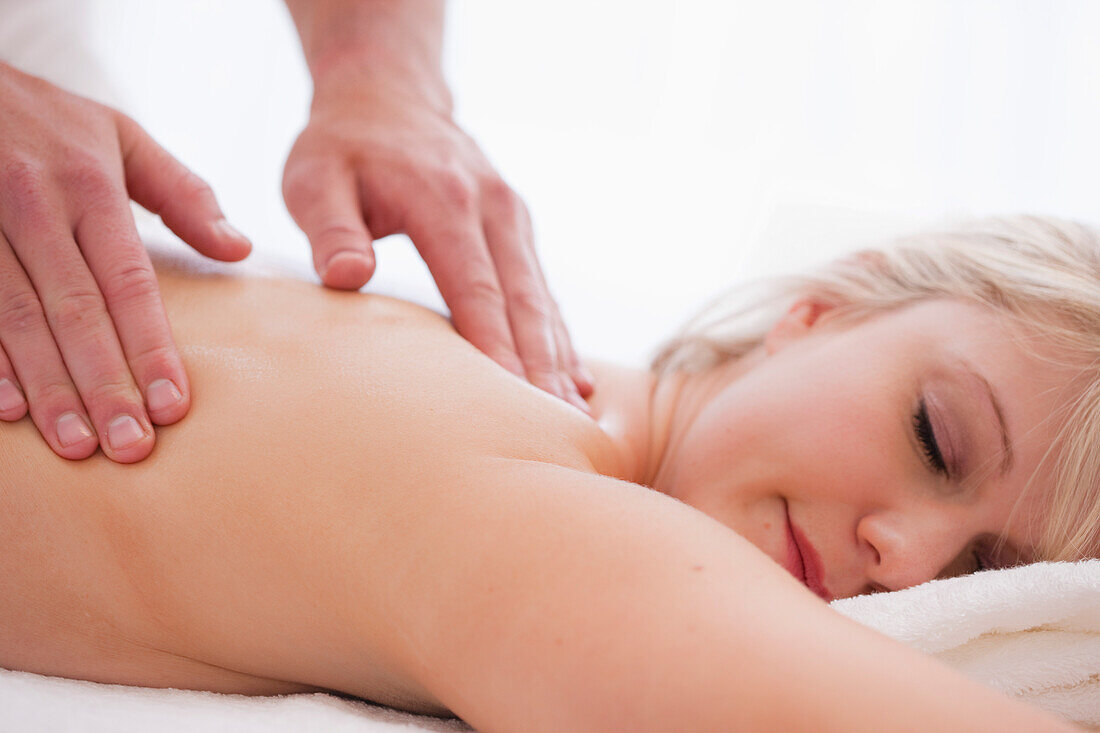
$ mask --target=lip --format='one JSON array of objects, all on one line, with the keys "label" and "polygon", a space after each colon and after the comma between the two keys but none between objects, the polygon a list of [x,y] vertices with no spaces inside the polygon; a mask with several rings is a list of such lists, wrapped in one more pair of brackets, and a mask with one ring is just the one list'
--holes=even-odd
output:
[{"label": "lip", "polygon": [[832,595],[822,583],[823,570],[820,556],[802,531],[791,521],[788,504],[784,500],[784,508],[787,528],[788,550],[786,569],[802,582],[813,592],[827,602],[833,600]]}]

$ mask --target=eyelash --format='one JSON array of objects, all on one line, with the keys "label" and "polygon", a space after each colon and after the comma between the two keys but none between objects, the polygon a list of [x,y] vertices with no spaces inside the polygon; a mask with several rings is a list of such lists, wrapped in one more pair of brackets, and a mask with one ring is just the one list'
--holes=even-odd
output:
[{"label": "eyelash", "polygon": [[983,560],[981,552],[977,550],[973,551],[973,556],[976,562],[976,567],[974,572],[977,572],[989,569],[992,567]]},{"label": "eyelash", "polygon": [[913,416],[912,421],[916,437],[921,445],[926,461],[935,472],[948,476],[947,468],[938,444],[929,418],[925,401],[921,398],[917,411]]}]

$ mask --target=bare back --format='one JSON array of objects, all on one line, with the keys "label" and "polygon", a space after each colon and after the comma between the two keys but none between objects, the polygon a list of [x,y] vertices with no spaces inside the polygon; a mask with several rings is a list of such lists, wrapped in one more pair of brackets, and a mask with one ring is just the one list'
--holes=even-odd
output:
[{"label": "bare back", "polygon": [[[347,625],[374,618],[373,628],[360,628],[365,654],[356,669],[373,700],[424,712],[445,712],[424,691],[397,673],[393,634],[382,608],[364,615],[372,591],[364,582],[401,582],[400,573],[374,567],[359,578],[327,572],[317,559],[341,552],[342,522],[369,547],[378,522],[415,522],[403,507],[402,496],[462,490],[459,479],[469,460],[502,457],[553,463],[592,473],[609,452],[606,435],[581,412],[506,373],[457,335],[445,319],[426,309],[382,296],[332,292],[304,282],[193,275],[158,267],[160,284],[177,343],[186,362],[194,397],[190,414],[177,425],[158,429],[155,452],[142,463],[123,467],[98,454],[81,462],[64,461],[51,452],[28,419],[0,428],[0,457],[5,465],[0,499],[0,667],[101,681],[267,694],[317,689],[347,670],[332,669],[333,652],[344,644]],[[345,618],[331,613],[341,608],[356,609]]]}]

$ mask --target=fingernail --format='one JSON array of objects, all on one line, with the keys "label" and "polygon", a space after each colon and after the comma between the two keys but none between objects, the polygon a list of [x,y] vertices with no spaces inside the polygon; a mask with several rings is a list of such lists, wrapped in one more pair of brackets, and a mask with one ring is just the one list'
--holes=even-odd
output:
[{"label": "fingernail", "polygon": [[108,438],[111,448],[118,450],[131,446],[146,436],[137,421],[131,415],[119,415],[108,424]]},{"label": "fingernail", "polygon": [[587,382],[589,386],[594,388],[595,383],[595,379],[593,373],[583,364],[579,366],[579,373],[581,378]]},{"label": "fingernail", "polygon": [[60,416],[55,424],[59,441],[64,448],[94,437],[94,433],[82,416],[73,412],[69,412]]},{"label": "fingernail", "polygon": [[19,389],[7,377],[0,380],[0,411],[9,411],[20,407],[25,404],[25,399]]},{"label": "fingernail", "polygon": [[341,250],[332,255],[324,265],[320,273],[322,281],[326,281],[329,271],[338,264],[343,270],[340,281],[328,284],[344,288],[353,288],[361,287],[365,279],[369,277],[371,264],[367,255],[361,252],[348,250]]},{"label": "fingernail", "polygon": [[182,398],[182,394],[173,382],[167,379],[162,378],[154,381],[148,386],[146,400],[148,408],[153,411],[158,411],[170,407],[179,403]]},{"label": "fingernail", "polygon": [[226,237],[247,240],[249,239],[229,223],[226,219],[222,218],[215,222],[214,227],[219,234]]}]

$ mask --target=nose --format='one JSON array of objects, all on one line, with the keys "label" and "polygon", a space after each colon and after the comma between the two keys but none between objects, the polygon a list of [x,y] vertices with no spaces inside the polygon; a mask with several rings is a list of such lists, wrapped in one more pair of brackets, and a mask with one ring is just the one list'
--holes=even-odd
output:
[{"label": "nose", "polygon": [[922,515],[880,512],[867,514],[859,521],[856,531],[866,575],[869,583],[887,590],[900,590],[939,577],[956,562],[965,543],[966,529],[957,518],[953,520],[945,516],[928,514]]}]

